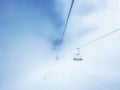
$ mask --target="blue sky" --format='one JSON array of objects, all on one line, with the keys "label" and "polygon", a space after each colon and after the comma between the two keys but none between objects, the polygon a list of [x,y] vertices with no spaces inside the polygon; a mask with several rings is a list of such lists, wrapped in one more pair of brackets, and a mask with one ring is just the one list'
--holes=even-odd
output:
[{"label": "blue sky", "polygon": [[[120,88],[119,83],[120,85],[120,75],[119,71],[120,65],[120,55],[119,57],[120,49],[120,44],[119,40],[120,36],[120,31],[110,36],[92,44],[81,49],[81,53],[83,58],[83,62],[73,62],[73,56],[75,52],[75,48],[80,46],[94,39],[118,28],[120,28],[119,0],[75,0],[74,4],[66,31],[63,43],[60,50],[55,49],[63,30],[69,8],[70,6],[71,0],[0,0],[0,90],[119,90]],[[60,55],[60,60],[58,61],[55,60],[56,54]]]}]

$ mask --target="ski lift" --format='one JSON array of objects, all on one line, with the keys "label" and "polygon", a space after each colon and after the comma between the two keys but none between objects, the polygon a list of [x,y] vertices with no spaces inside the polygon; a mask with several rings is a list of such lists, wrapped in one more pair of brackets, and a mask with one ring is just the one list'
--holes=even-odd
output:
[{"label": "ski lift", "polygon": [[77,61],[82,61],[83,60],[80,54],[80,50],[81,49],[77,48],[76,47],[77,51],[73,57],[74,60]]}]

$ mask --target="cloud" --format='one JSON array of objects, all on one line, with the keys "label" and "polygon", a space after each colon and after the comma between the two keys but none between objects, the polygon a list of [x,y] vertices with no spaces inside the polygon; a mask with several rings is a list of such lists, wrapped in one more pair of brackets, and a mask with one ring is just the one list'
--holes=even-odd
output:
[{"label": "cloud", "polygon": [[28,32],[35,33],[41,38],[43,38],[47,40],[52,44],[56,38],[59,34],[61,29],[62,23],[62,19],[60,13],[55,9],[55,5],[54,1],[35,0],[31,0],[21,1],[19,2],[15,0],[8,1],[4,0],[5,1],[1,1],[1,5],[0,7],[1,11],[0,11],[2,14],[0,15],[1,23],[0,23],[3,29],[3,32],[1,33],[5,34],[2,36],[6,38],[8,36],[12,37],[11,35],[15,34],[16,36],[19,32],[19,35],[27,34]]}]

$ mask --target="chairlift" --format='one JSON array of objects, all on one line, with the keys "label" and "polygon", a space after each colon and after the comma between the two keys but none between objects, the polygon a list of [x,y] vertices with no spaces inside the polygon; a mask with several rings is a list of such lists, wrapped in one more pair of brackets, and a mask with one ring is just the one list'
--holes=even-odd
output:
[{"label": "chairlift", "polygon": [[83,60],[80,54],[80,50],[81,49],[77,48],[76,47],[77,51],[73,57],[74,60],[77,61],[82,61]]}]

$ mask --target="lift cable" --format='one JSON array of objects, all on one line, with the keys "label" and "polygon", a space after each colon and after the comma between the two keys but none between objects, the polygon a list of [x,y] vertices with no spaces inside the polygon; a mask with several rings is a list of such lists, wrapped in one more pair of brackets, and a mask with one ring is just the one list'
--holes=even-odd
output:
[{"label": "lift cable", "polygon": [[58,49],[61,47],[64,37],[68,23],[71,13],[74,2],[74,0],[72,0],[70,8],[68,14],[65,25],[63,31],[63,32],[60,39],[58,43]]},{"label": "lift cable", "polygon": [[95,42],[108,36],[118,31],[120,31],[120,28],[119,28],[115,30],[103,35],[99,37],[94,40],[90,41],[86,43],[79,47],[82,48],[86,46]]}]

